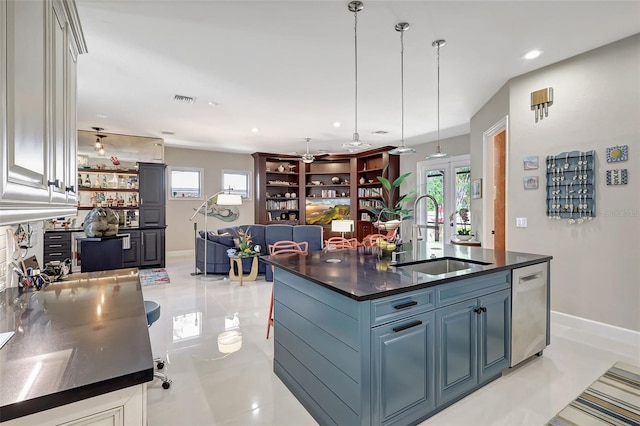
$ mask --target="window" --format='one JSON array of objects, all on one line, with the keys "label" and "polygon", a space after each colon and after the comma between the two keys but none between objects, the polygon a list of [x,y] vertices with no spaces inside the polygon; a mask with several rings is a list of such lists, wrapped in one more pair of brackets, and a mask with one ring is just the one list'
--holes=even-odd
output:
[{"label": "window", "polygon": [[203,173],[204,173],[202,168],[174,167],[168,167],[169,179],[169,187],[168,199],[173,200],[184,199],[186,200],[203,199],[202,188]]},{"label": "window", "polygon": [[[413,213],[417,219],[416,223],[427,224],[428,229],[427,240],[432,241],[449,241],[459,232],[463,230],[475,230],[470,215],[470,159],[468,155],[463,155],[443,160],[432,160],[422,161],[417,164],[418,174],[418,195],[425,193],[432,195],[438,201],[438,224],[435,220],[436,213],[435,206],[429,198]],[[462,209],[464,214],[459,214]]]},{"label": "window", "polygon": [[250,188],[251,172],[245,171],[236,171],[222,170],[222,178],[223,188],[226,190],[230,189],[230,193],[241,195],[243,200],[251,200],[251,195]]}]

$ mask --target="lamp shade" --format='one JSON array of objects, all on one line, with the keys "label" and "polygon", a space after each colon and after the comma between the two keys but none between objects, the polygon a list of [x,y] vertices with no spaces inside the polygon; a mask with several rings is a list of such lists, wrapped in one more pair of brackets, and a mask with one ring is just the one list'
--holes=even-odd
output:
[{"label": "lamp shade", "polygon": [[218,205],[242,205],[242,199],[241,195],[237,194],[234,194],[222,193],[217,196],[216,203]]},{"label": "lamp shade", "polygon": [[354,222],[353,220],[333,220],[331,223],[331,228],[332,232],[353,232]]}]

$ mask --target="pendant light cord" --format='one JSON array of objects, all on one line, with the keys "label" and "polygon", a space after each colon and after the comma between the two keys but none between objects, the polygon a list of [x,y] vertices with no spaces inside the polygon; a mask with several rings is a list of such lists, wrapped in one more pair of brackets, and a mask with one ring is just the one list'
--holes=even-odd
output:
[{"label": "pendant light cord", "polygon": [[355,105],[355,134],[358,134],[357,120],[358,118],[358,53],[357,32],[358,16],[358,12],[354,12],[354,34],[355,56]]},{"label": "pendant light cord", "polygon": [[404,44],[403,40],[404,34],[404,30],[400,32],[401,50],[401,146],[403,147],[405,146],[404,135]]},{"label": "pendant light cord", "polygon": [[440,43],[438,43],[437,48],[437,130],[438,148],[438,152],[440,152],[440,95]]}]

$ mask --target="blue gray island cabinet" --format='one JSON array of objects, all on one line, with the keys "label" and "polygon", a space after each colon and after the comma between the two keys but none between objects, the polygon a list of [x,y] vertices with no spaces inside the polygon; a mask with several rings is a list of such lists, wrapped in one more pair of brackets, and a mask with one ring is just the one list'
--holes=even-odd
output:
[{"label": "blue gray island cabinet", "polygon": [[469,260],[470,268],[439,274],[426,274],[398,265],[389,267],[389,261],[349,250],[334,252],[264,257],[265,261],[274,265],[274,372],[320,424],[355,425],[397,425],[416,424],[500,376],[510,366],[511,338],[511,269],[550,261],[551,257],[510,252],[496,252],[478,248],[445,246],[438,254],[445,257]]}]

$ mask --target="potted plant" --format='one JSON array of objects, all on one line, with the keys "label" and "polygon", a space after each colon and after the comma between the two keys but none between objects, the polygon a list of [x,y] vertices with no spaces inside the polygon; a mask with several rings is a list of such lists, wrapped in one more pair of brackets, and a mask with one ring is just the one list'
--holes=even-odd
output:
[{"label": "potted plant", "polygon": [[397,228],[402,220],[411,218],[410,214],[412,210],[405,204],[412,203],[415,199],[415,188],[411,189],[408,193],[397,196],[396,195],[400,190],[401,185],[407,177],[411,175],[411,171],[398,177],[392,182],[384,176],[388,169],[388,165],[384,167],[381,176],[377,176],[377,180],[382,184],[382,192],[376,191],[381,198],[379,207],[370,206],[365,208],[377,218],[373,225],[382,231],[389,231]]},{"label": "potted plant", "polygon": [[452,226],[456,226],[456,215],[459,215],[463,223],[462,227],[456,229],[457,239],[463,241],[468,241],[473,237],[470,227],[468,227],[469,217],[469,212],[468,208],[462,208],[453,212],[450,217],[450,221],[452,222]]}]

